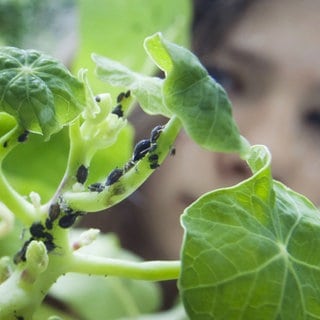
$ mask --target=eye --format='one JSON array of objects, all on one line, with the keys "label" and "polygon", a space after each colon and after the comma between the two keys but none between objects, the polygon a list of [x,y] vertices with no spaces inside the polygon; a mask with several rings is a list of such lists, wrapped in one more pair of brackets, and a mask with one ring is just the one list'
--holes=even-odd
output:
[{"label": "eye", "polygon": [[305,113],[304,116],[304,120],[307,125],[313,129],[319,130],[320,132],[320,108],[319,110],[315,109],[311,109]]},{"label": "eye", "polygon": [[222,68],[213,66],[207,67],[207,69],[210,76],[217,82],[230,94],[235,95],[243,93],[245,91],[245,87],[244,83],[239,76],[232,72]]}]

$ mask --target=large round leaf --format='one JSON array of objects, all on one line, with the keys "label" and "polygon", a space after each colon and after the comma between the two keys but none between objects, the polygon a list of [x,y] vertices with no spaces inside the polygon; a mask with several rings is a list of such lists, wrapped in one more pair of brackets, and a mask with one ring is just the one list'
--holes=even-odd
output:
[{"label": "large round leaf", "polygon": [[320,319],[320,255],[318,249],[320,245],[320,215],[318,210],[304,197],[289,189],[279,182],[273,181],[270,172],[270,156],[264,147],[252,147],[249,164],[254,173],[251,178],[232,188],[221,189],[205,195],[187,209],[182,219],[186,232],[182,255],[182,271],[179,283],[185,307],[191,319],[244,319],[248,320],[295,319]]},{"label": "large round leaf", "polygon": [[0,111],[4,111],[16,118],[19,125],[23,128],[29,131],[42,134],[48,139],[50,135],[60,130],[64,124],[68,123],[78,116],[82,110],[85,103],[84,87],[82,83],[72,76],[65,66],[57,60],[39,52],[34,50],[24,50],[12,47],[4,47],[0,49]]}]

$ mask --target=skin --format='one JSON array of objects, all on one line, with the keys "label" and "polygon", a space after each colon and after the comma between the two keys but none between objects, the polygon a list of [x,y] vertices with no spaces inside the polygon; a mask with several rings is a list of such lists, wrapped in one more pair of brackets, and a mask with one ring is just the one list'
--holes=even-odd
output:
[{"label": "skin", "polygon": [[[318,32],[320,28],[320,2],[312,0],[257,1],[234,27],[225,41],[216,51],[209,51],[200,58],[209,71],[217,72],[222,84],[226,89],[234,106],[234,115],[242,134],[253,144],[266,144],[271,151],[273,159],[272,168],[274,178],[283,182],[293,189],[307,196],[316,204],[320,204],[319,188],[320,170],[320,62],[319,58],[320,44]],[[148,201],[144,205],[148,208],[142,212],[146,221],[153,221],[148,227],[154,241],[155,255],[149,253],[150,258],[174,259],[178,257],[183,234],[180,226],[179,217],[185,207],[205,192],[221,187],[231,186],[249,176],[247,165],[234,155],[217,154],[203,150],[182,133],[176,143],[177,152],[175,157],[169,157],[166,161],[155,173],[143,188],[143,193]]]}]

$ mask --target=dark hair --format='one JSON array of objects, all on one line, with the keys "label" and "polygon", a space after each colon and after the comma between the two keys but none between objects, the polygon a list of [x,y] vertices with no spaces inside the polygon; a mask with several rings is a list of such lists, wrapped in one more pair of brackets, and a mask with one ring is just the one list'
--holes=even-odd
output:
[{"label": "dark hair", "polygon": [[257,2],[257,0],[193,0],[193,7],[192,36],[192,46],[195,53],[200,56],[206,52],[212,50],[221,44],[226,37],[228,33],[232,28],[241,18],[246,11],[252,4]]}]

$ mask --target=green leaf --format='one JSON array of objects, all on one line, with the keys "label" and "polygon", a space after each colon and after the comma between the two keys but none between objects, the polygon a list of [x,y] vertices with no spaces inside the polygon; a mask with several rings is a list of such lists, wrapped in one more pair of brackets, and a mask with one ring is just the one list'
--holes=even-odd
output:
[{"label": "green leaf", "polygon": [[[161,30],[166,37],[172,41],[185,45],[190,43],[190,36],[189,27],[192,15],[192,5],[190,0],[154,0],[150,1],[140,0],[92,0],[88,2],[87,0],[79,0],[79,26],[80,30],[79,35],[81,45],[75,54],[75,58],[73,62],[73,70],[84,68],[88,69],[88,77],[93,89],[96,93],[103,92],[108,92],[115,96],[125,88],[113,87],[102,82],[93,74],[94,64],[90,58],[91,52],[96,52],[103,56],[105,56],[123,63],[131,69],[149,75],[153,74],[155,70],[154,64],[150,61],[147,61],[142,44],[146,36]],[[102,37],[101,30],[108,30],[111,32],[105,32]]]},{"label": "green leaf", "polygon": [[186,230],[182,254],[182,271],[179,283],[185,307],[190,319],[320,319],[320,254],[318,249],[320,245],[320,212],[304,197],[296,193],[280,183],[272,179],[270,171],[270,156],[266,148],[259,146],[253,146],[248,161],[254,173],[252,177],[234,187],[217,190],[203,196],[186,210],[182,218],[183,225]]},{"label": "green leaf", "polygon": [[188,135],[200,145],[211,150],[227,152],[242,151],[247,148],[247,144],[243,142],[236,125],[232,117],[231,104],[224,89],[210,77],[205,69],[194,55],[188,50],[164,39],[159,32],[145,40],[145,48],[150,56],[154,61],[166,74],[166,79],[163,86],[164,103],[171,112],[179,117]]},{"label": "green leaf", "polygon": [[52,134],[59,131],[64,125],[72,121],[80,114],[85,103],[84,89],[83,84],[74,77],[70,73],[63,64],[51,57],[34,50],[24,50],[12,47],[4,47],[0,49],[0,110],[6,112],[16,118],[19,125],[25,129],[35,133],[43,134],[47,140]]},{"label": "green leaf", "polygon": [[11,116],[6,113],[2,112],[0,112],[0,137],[4,135],[8,132],[15,127],[16,123],[15,119]]},{"label": "green leaf", "polygon": [[164,81],[159,78],[155,77],[144,76],[131,70],[119,63],[110,59],[93,54],[92,57],[97,66],[96,71],[98,77],[102,80],[114,86],[127,88],[131,90],[133,96],[135,96],[146,113],[151,114],[161,114],[165,116],[170,116],[171,114],[162,101],[162,82]]}]

